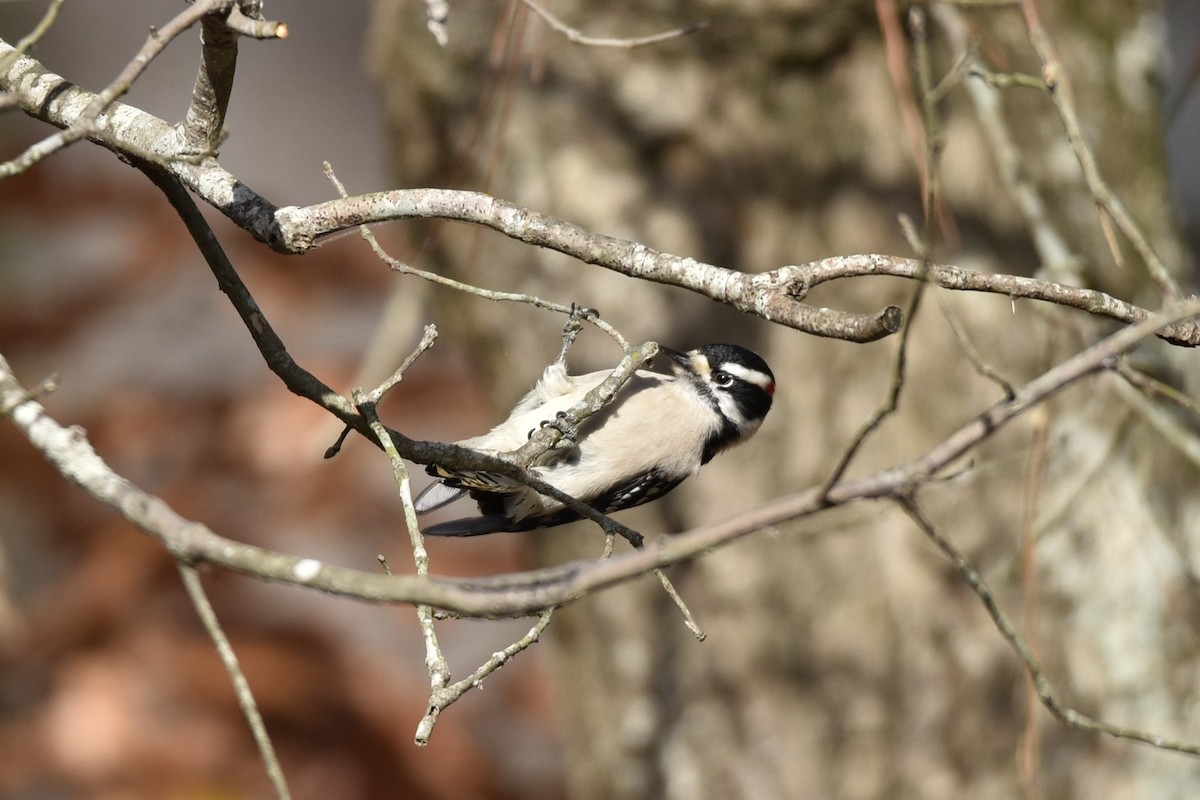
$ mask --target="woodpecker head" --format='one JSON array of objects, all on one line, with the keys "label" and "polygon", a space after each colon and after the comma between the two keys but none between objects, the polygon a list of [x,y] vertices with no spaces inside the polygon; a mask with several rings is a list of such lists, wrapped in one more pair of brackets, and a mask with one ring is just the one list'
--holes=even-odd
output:
[{"label": "woodpecker head", "polygon": [[771,406],[775,387],[774,376],[766,362],[754,352],[733,344],[708,344],[684,353],[660,346],[660,351],[671,359],[671,368],[678,377],[686,380],[707,402],[719,419],[719,426],[704,451],[705,464],[719,451],[746,439],[759,428]]}]

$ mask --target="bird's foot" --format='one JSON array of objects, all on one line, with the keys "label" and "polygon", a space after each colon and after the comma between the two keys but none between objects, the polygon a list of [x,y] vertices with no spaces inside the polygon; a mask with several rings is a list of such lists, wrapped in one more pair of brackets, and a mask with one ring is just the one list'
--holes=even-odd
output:
[{"label": "bird's foot", "polygon": [[599,313],[595,308],[583,307],[573,303],[563,330],[563,345],[555,363],[565,364],[568,351],[574,343],[582,329],[584,321],[598,317]]},{"label": "bird's foot", "polygon": [[573,416],[564,411],[559,411],[554,418],[542,421],[540,427],[552,427],[560,433],[560,440],[555,444],[555,448],[572,447],[576,445],[578,437],[578,424]]}]

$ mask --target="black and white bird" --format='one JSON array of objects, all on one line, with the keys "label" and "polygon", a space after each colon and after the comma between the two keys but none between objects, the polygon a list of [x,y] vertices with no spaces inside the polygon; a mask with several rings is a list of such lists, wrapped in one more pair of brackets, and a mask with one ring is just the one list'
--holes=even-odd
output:
[{"label": "black and white bird", "polygon": [[[639,370],[630,378],[607,406],[583,420],[568,447],[551,449],[545,460],[529,470],[540,479],[605,514],[646,503],[672,490],[720,452],[749,438],[759,428],[771,406],[776,381],[766,362],[754,352],[733,344],[708,344],[685,353],[661,347],[659,352],[670,359],[671,375]],[[426,471],[438,479],[415,499],[417,513],[428,513],[468,494],[478,503],[480,515],[428,526],[423,533],[435,536],[469,536],[508,531],[523,531],[563,524],[579,519],[578,513],[514,480],[490,473],[454,471],[430,464]],[[461,446],[494,454],[517,450],[542,424],[553,423],[559,413],[572,407],[611,373],[605,370],[578,376],[568,375],[562,358],[548,367],[535,387],[517,404],[506,420],[484,435],[456,442]]]}]

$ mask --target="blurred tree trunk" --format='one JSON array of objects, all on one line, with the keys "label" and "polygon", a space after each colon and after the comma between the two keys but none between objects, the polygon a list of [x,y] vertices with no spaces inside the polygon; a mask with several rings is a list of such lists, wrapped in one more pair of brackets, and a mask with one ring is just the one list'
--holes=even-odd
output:
[{"label": "blurred tree trunk", "polygon": [[[865,504],[754,537],[671,573],[710,638],[697,644],[652,578],[607,592],[560,612],[550,635],[572,794],[576,798],[961,797],[1102,797],[1188,797],[1200,782],[1195,760],[1063,729],[1029,701],[1021,666],[960,578],[895,508]],[[372,60],[393,123],[397,185],[451,185],[480,189],[609,234],[749,272],[851,252],[909,255],[896,215],[920,219],[919,142],[909,141],[873,3],[842,0],[754,3],[554,3],[552,11],[592,36],[639,36],[714,17],[705,32],[634,51],[572,46],[518,3],[452,3],[445,50],[425,32],[422,3],[378,0]],[[922,492],[921,502],[940,529],[975,561],[1014,620],[1022,619],[1064,701],[1096,717],[1195,740],[1200,730],[1185,710],[1196,703],[1195,465],[1181,458],[1144,413],[1147,404],[1107,375],[1071,390],[989,442],[958,477]],[[626,517],[647,533],[678,530],[820,482],[888,390],[895,340],[864,346],[821,340],[753,321],[679,290],[643,284],[462,226],[440,226],[409,255],[416,263],[485,285],[595,306],[632,340],[658,339],[679,348],[728,339],[761,349],[781,380],[776,407],[758,439],[713,463],[668,499]],[[966,360],[939,304],[952,308],[985,359],[1015,384],[1027,380],[1104,330],[1085,316],[992,297],[929,295],[916,325],[901,412],[876,435],[851,469],[856,474],[914,457],[1003,395]],[[1048,2],[1043,10],[1101,168],[1170,264],[1180,262],[1166,199],[1155,93],[1152,3],[1080,8],[1085,24]],[[1041,264],[966,92],[959,88],[942,105],[944,207],[935,257],[941,262],[1010,273],[1061,272],[1062,264]],[[1015,90],[994,95],[1023,155],[1019,170],[1041,192],[1084,283],[1153,307],[1154,292],[1130,247],[1117,270],[1056,114],[1044,92]],[[430,293],[446,340],[465,347],[492,385],[497,408],[523,392],[557,350],[560,320],[524,307],[490,304],[440,290]],[[1016,8],[984,8],[966,17],[994,70],[1040,73]],[[859,311],[907,300],[911,284],[864,278],[822,287],[811,302]],[[578,524],[538,534],[538,556],[550,564],[599,552],[597,530]],[[594,335],[583,340],[574,360],[580,370],[614,364],[614,348]],[[943,27],[929,21],[937,80],[954,62]],[[1173,378],[1187,354],[1170,353],[1156,368]],[[1025,514],[1037,519],[1029,550],[1021,550]]]}]

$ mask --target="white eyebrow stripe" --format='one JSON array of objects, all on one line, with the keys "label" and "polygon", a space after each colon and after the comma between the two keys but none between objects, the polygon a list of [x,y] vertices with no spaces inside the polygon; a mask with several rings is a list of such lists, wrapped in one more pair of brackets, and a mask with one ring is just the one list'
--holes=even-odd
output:
[{"label": "white eyebrow stripe", "polygon": [[727,362],[720,367],[721,370],[749,383],[756,385],[765,390],[775,382],[772,379],[760,371],[745,367],[742,365],[731,362]]}]

